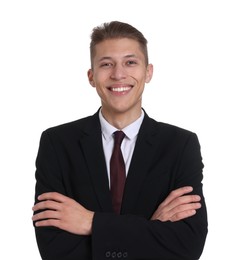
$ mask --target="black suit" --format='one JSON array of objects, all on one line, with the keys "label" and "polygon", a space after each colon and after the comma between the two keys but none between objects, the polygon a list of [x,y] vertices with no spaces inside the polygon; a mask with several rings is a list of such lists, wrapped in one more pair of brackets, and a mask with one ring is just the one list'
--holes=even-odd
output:
[{"label": "black suit", "polygon": [[[203,249],[207,232],[207,216],[202,189],[202,171],[203,167],[199,144],[196,134],[167,124],[157,122],[150,118],[146,114],[139,132],[126,182],[122,206],[122,216],[117,216],[113,213],[102,143],[101,130],[98,113],[94,115],[74,122],[47,129],[42,135],[36,163],[36,197],[42,193],[50,191],[56,191],[74,199],[88,209],[95,212],[93,223],[92,236],[79,236],[54,228],[36,228],[36,235],[39,248],[43,259],[53,260],[70,259],[76,260],[131,259],[162,259],[195,260],[199,258]],[[170,222],[150,221],[150,218],[159,205],[172,190],[190,184],[194,189],[193,193],[201,196],[202,208],[198,210],[195,216],[176,222]]]}]

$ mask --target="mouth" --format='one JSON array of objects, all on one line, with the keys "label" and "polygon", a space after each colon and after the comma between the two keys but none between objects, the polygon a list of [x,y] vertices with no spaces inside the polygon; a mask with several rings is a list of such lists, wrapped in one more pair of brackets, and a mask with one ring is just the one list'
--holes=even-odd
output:
[{"label": "mouth", "polygon": [[132,88],[134,86],[129,85],[123,86],[125,85],[115,85],[117,86],[112,86],[108,88],[111,92],[118,93],[118,94],[120,93],[124,93],[129,92]]}]

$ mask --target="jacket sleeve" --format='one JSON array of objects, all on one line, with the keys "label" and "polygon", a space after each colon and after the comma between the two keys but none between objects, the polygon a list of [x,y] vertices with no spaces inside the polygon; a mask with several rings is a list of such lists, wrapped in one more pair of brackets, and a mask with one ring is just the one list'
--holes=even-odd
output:
[{"label": "jacket sleeve", "polygon": [[[46,260],[79,260],[91,259],[91,236],[80,236],[52,227],[35,227],[35,231],[37,243],[41,257]],[[55,146],[52,144],[52,140],[46,130],[42,135],[36,162],[36,176],[35,199],[35,203],[38,203],[37,196],[45,192],[55,191],[65,195],[68,195],[62,180],[62,171],[58,157],[55,150]]]},{"label": "jacket sleeve", "polygon": [[154,221],[145,218],[132,215],[125,215],[117,216],[107,213],[96,213],[93,222],[92,245],[94,260],[117,259],[144,259],[150,260],[157,259],[166,260],[170,259],[179,260],[196,260],[201,256],[204,246],[207,233],[207,215],[202,188],[202,172],[203,166],[200,151],[200,147],[196,134],[191,134],[181,155],[174,174],[174,185],[173,189],[187,185],[193,186],[193,194],[197,194],[201,196],[202,207],[197,211],[196,215],[178,222],[162,222],[158,220]]}]

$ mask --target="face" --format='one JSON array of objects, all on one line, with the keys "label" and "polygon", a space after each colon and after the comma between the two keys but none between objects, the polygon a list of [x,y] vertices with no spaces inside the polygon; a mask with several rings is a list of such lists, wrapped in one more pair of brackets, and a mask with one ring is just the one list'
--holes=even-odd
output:
[{"label": "face", "polygon": [[145,58],[141,50],[138,42],[134,40],[126,38],[120,39],[112,39],[106,40],[96,45],[95,50],[95,55],[93,61],[93,69],[88,70],[88,76],[90,84],[95,87],[97,92],[101,99],[102,107],[102,111],[104,115],[113,115],[117,113],[121,114],[126,114],[141,113],[141,101],[145,83],[149,83],[152,77],[153,69],[151,64],[147,65],[145,63]]}]

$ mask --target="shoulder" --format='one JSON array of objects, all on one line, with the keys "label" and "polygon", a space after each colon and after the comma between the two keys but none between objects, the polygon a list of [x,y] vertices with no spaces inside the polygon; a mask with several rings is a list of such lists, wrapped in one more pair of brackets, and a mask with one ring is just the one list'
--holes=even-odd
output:
[{"label": "shoulder", "polygon": [[159,147],[166,149],[170,154],[170,152],[182,154],[183,153],[190,158],[197,158],[196,161],[200,161],[197,159],[201,158],[201,148],[199,140],[197,134],[194,132],[175,125],[169,124],[170,123],[159,122],[151,118],[148,118],[149,124],[151,125],[150,140]]},{"label": "shoulder", "polygon": [[157,140],[157,143],[161,145],[163,144],[166,145],[170,145],[178,147],[184,147],[185,145],[192,144],[195,146],[199,146],[199,142],[198,137],[196,133],[190,130],[183,128],[179,126],[163,122],[157,121],[155,119],[151,118],[146,115],[142,124],[141,129],[139,133],[141,138],[143,138],[146,136],[151,140]]},{"label": "shoulder", "polygon": [[55,137],[72,138],[76,136],[80,136],[86,134],[91,133],[96,129],[100,129],[100,124],[99,119],[97,113],[93,115],[89,116],[79,119],[69,122],[54,126],[48,128],[43,131],[42,135],[46,135],[50,136]]},{"label": "shoulder", "polygon": [[186,129],[176,125],[171,124],[164,122],[158,121],[146,115],[142,126],[143,127],[152,133],[161,135],[166,136],[187,136],[196,135],[193,131]]}]

